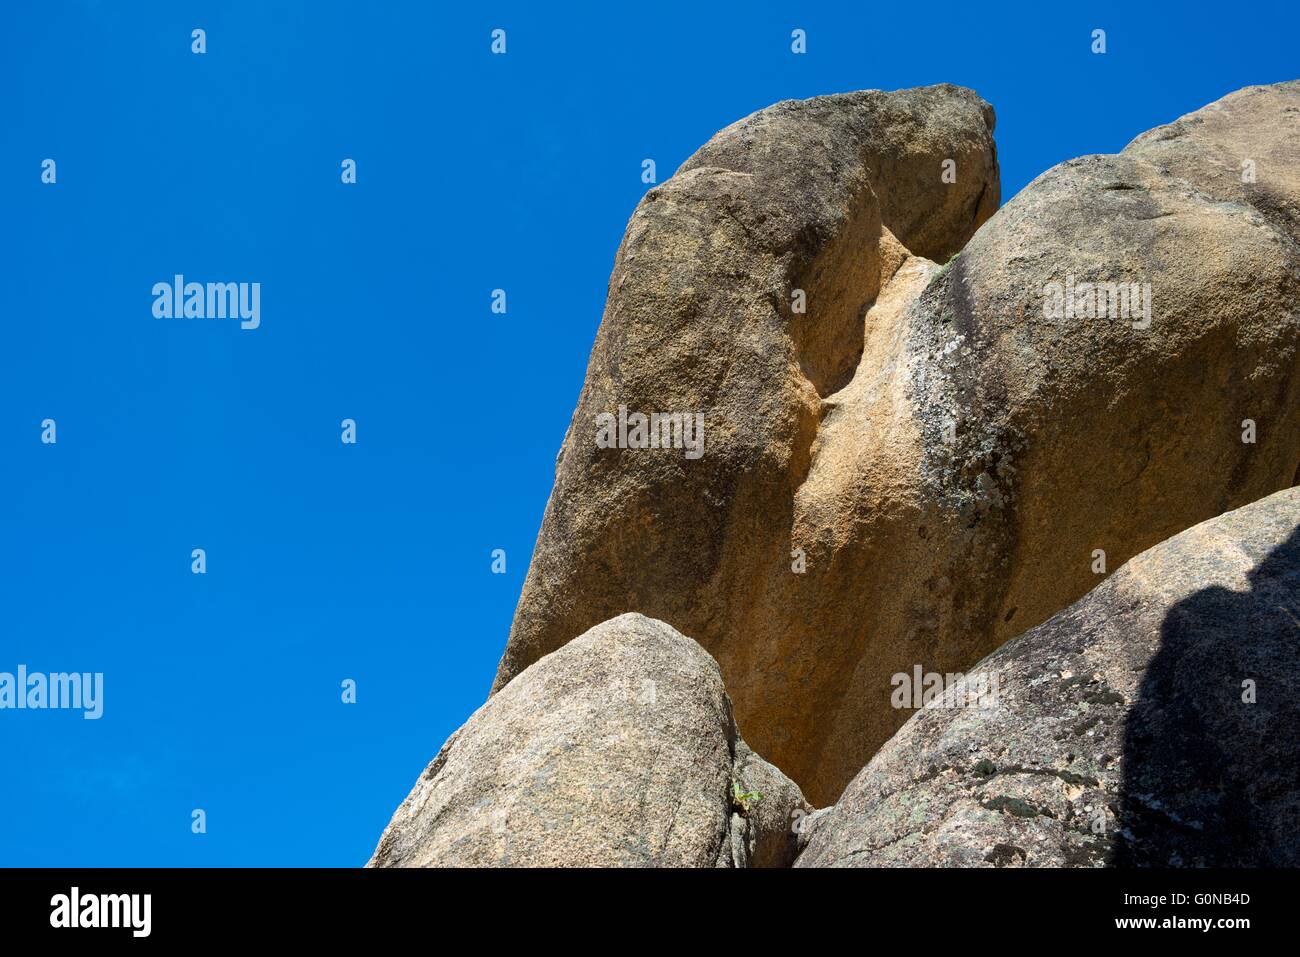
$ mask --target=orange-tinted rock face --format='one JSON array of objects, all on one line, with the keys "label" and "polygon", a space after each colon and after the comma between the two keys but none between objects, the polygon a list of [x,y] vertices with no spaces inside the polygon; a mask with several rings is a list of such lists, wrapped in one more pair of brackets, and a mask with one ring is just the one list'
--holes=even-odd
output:
[{"label": "orange-tinted rock face", "polygon": [[[890,703],[896,673],[958,671],[1086,593],[1108,569],[1192,524],[1291,484],[1300,463],[1298,175],[1281,160],[1300,138],[1300,83],[1246,90],[1135,141],[1122,154],[1075,159],[1044,174],[1001,211],[990,107],[960,87],[849,94],[775,105],[723,130],[637,207],[618,253],[602,322],[495,688],[595,624],[629,610],[661,619],[698,641],[719,661],[743,736],[820,804],[830,803],[911,712]],[[624,413],[703,416],[702,452],[596,441],[600,416]],[[1258,157],[1256,182],[1240,182],[1241,152]],[[1255,442],[1243,442],[1243,419],[1257,423]]]}]

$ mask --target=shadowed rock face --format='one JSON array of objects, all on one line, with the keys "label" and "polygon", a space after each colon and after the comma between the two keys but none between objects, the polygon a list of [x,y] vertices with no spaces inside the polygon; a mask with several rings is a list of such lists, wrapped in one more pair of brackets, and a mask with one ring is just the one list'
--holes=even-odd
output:
[{"label": "shadowed rock face", "polygon": [[[960,671],[1012,636],[1044,620],[1092,588],[1097,548],[1112,568],[1181,529],[1293,483],[1300,465],[1300,256],[1296,228],[1300,196],[1300,83],[1247,89],[1136,140],[1119,155],[1082,157],[1047,171],[996,215],[998,184],[989,105],[960,87],[850,94],[776,105],[723,130],[637,207],[616,258],[607,305],[495,688],[596,623],[630,609],[661,619],[696,638],[718,659],[747,737],[821,804],[829,803],[909,714],[890,705],[891,675],[912,670]],[[598,448],[596,417],[618,411],[703,413],[706,451],[696,460],[675,449]],[[1081,298],[1079,314],[1044,315],[1055,294],[1087,284],[1138,284],[1135,298]],[[1256,422],[1257,442],[1242,443],[1245,418]],[[1245,159],[1255,161],[1255,183],[1241,182]],[[946,159],[955,160],[956,182],[943,181]]]},{"label": "shadowed rock face", "polygon": [[1135,557],[1079,602],[996,651],[964,676],[967,685],[996,683],[999,692],[990,708],[945,708],[943,698],[917,712],[852,782],[835,808],[813,820],[799,866],[1298,866],[1300,850],[1294,824],[1300,815],[1300,703],[1293,692],[1300,678],[1300,488],[1293,488],[1201,524]]},{"label": "shadowed rock face", "polygon": [[449,738],[385,829],[369,866],[789,866],[796,853],[793,815],[811,810],[797,787],[739,740],[717,664],[699,645],[662,623],[628,613],[592,629],[527,669],[479,710]]}]

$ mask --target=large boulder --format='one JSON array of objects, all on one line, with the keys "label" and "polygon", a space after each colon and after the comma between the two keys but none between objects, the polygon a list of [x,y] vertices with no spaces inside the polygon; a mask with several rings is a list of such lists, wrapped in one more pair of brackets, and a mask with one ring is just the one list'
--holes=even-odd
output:
[{"label": "large boulder", "polygon": [[[646,612],[698,638],[719,660],[744,717],[739,722],[791,759],[808,765],[833,696],[793,694],[799,674],[819,684],[824,663],[816,646],[798,650],[815,617],[779,638],[749,598],[763,591],[800,605],[791,568],[793,499],[812,458],[825,399],[852,378],[863,348],[863,312],[915,251],[946,260],[991,213],[1000,200],[990,107],[968,89],[940,86],[894,93],[872,91],[780,103],[724,129],[638,205],[616,257],[606,308],[578,406],[558,460],[556,480],[495,687],[500,688],[529,664],[599,621],[628,610]],[[626,412],[702,414],[705,428],[702,457],[686,449],[600,448],[595,440],[599,415]],[[955,163],[956,182],[942,182],[945,160]]]},{"label": "large boulder", "polygon": [[385,829],[369,866],[789,866],[798,848],[793,823],[809,808],[796,786],[755,754],[738,737],[717,664],[699,645],[662,623],[629,613],[597,626],[535,664],[495,695],[448,739]]},{"label": "large boulder", "polygon": [[[835,96],[773,106],[725,129],[637,206],[615,261],[609,297],[495,687],[594,624],[630,609],[661,619],[699,640],[720,664],[748,739],[820,804],[830,803],[908,715],[891,705],[892,675],[908,671],[958,671],[1086,593],[1099,558],[1111,568],[1185,527],[1294,483],[1300,468],[1300,250],[1296,235],[1300,172],[1289,159],[1300,136],[1300,83],[1248,89],[1137,140],[1118,155],[1078,158],[1045,173],[989,220],[999,198],[992,110],[972,92],[949,86]],[[703,445],[640,448],[635,413],[701,414]],[[611,416],[629,421],[611,443]]]},{"label": "large boulder", "polygon": [[[833,810],[816,818],[796,866],[1300,866],[1300,697],[1300,488],[1293,488],[1200,524],[1133,558],[1079,602],[1001,648],[914,714],[851,784]],[[997,689],[976,708],[962,689]]]}]

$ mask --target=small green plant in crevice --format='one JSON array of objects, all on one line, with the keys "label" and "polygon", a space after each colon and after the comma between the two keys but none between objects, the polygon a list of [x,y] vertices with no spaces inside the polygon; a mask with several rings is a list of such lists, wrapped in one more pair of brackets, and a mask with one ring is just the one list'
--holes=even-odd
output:
[{"label": "small green plant in crevice", "polygon": [[931,276],[926,285],[926,292],[942,279],[956,263],[961,254],[960,251],[938,266]]},{"label": "small green plant in crevice", "polygon": [[733,809],[738,811],[743,816],[747,817],[753,806],[764,799],[760,792],[746,791],[740,782],[733,779],[732,786],[732,803]]},{"label": "small green plant in crevice", "polygon": [[939,266],[933,278],[936,279],[945,274],[957,261],[961,255],[961,251],[960,250]]}]

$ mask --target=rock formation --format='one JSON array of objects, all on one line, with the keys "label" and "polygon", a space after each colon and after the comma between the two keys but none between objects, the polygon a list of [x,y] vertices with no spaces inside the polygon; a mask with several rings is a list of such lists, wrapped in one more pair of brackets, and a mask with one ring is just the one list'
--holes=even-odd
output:
[{"label": "rock formation", "polygon": [[739,740],[717,664],[699,645],[662,623],[628,613],[597,626],[525,670],[450,737],[395,814],[379,842],[370,866],[789,866],[797,850],[793,822],[810,809],[796,786]]},{"label": "rock formation", "polygon": [[965,682],[995,683],[1000,693],[989,708],[953,708],[942,697],[917,712],[857,776],[834,809],[815,819],[797,866],[1299,866],[1300,846],[1294,830],[1300,817],[1300,603],[1300,488],[1292,488],[1189,529],[1134,558],[1074,605],[1002,647],[965,675]]},{"label": "rock formation", "polygon": [[[1046,172],[1001,210],[991,107],[959,87],[848,94],[777,104],[723,130],[638,205],[616,257],[606,308],[492,696],[444,746],[385,830],[371,865],[788,866],[925,865],[1300,865],[1292,824],[1300,815],[1300,710],[1291,691],[1300,669],[1300,488],[1300,445],[1300,81],[1246,89],[1135,140],[1118,155],[1080,157]],[[961,674],[937,699],[899,693],[899,678]]]},{"label": "rock formation", "polygon": [[[616,257],[603,319],[496,683],[496,695],[530,665],[602,621],[631,610],[662,620],[698,640],[719,662],[746,737],[820,804],[830,803],[909,714],[891,706],[891,675],[912,670],[959,671],[1082,596],[1097,582],[1098,551],[1110,569],[1182,529],[1294,483],[1300,466],[1300,296],[1300,82],[1247,89],[1137,139],[1120,154],[1077,158],[1046,172],[995,215],[999,193],[991,108],[970,91],[951,86],[831,96],[778,104],[724,129],[638,205]],[[691,459],[679,449],[598,446],[597,418],[622,413],[703,414],[704,455]]]}]

